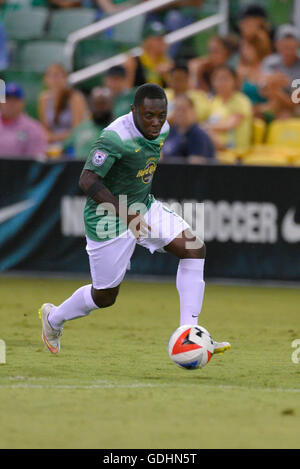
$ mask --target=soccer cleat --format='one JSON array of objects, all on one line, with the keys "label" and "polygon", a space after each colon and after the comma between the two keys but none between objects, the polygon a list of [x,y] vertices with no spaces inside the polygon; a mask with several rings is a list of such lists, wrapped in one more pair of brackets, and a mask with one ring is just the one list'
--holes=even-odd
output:
[{"label": "soccer cleat", "polygon": [[39,316],[42,321],[42,339],[45,345],[52,354],[58,354],[60,350],[60,338],[62,334],[62,330],[53,329],[50,325],[48,321],[48,316],[50,311],[55,305],[48,303],[44,303],[41,307],[38,312]]},{"label": "soccer cleat", "polygon": [[228,342],[218,342],[214,341],[214,354],[222,354],[226,351],[230,350],[231,348],[231,344]]}]

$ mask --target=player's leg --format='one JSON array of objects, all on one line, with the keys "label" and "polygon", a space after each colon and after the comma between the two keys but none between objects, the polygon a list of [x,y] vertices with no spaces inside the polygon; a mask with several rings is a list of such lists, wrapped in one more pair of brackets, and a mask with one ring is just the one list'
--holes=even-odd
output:
[{"label": "player's leg", "polygon": [[103,308],[113,305],[119,292],[119,286],[113,288],[97,290],[90,284],[79,288],[66,300],[62,304],[58,306],[48,303],[42,305],[39,312],[41,318],[43,323],[43,328],[42,337],[45,344],[51,353],[59,353],[60,349],[60,338],[62,334],[63,326],[65,322],[89,315],[91,311],[99,308]]},{"label": "player's leg", "polygon": [[119,292],[120,286],[120,285],[117,286],[112,288],[102,289],[97,289],[93,287],[92,288],[92,297],[95,303],[98,307],[99,308],[105,308],[113,305],[115,302]]},{"label": "player's leg", "polygon": [[180,233],[168,244],[163,249],[179,258],[179,262],[177,271],[176,284],[180,300],[180,325],[190,324],[194,325],[198,324],[198,317],[201,312],[205,289],[204,274],[204,266],[206,250],[204,243],[194,236],[188,228]]},{"label": "player's leg", "polygon": [[130,237],[120,237],[108,242],[97,242],[87,239],[87,251],[89,255],[90,267],[92,278],[92,284],[86,285],[78,289],[66,300],[58,306],[47,303],[42,306],[40,310],[40,314],[43,324],[43,340],[48,349],[53,353],[58,353],[60,349],[60,337],[62,333],[63,326],[65,322],[89,315],[91,311],[100,308],[105,308],[112,305],[115,301],[128,264],[135,248],[136,240]]},{"label": "player's leg", "polygon": [[43,304],[39,311],[39,314],[42,321],[42,337],[46,346],[51,353],[57,354],[60,350],[60,338],[62,334],[63,325],[67,321],[76,319],[88,315],[93,310],[98,308],[93,299],[92,294],[92,284],[79,287],[71,296],[58,306],[48,303]]},{"label": "player's leg", "polygon": [[[168,245],[164,246],[164,250],[174,255],[180,259],[177,272],[176,284],[180,299],[180,325],[189,324],[195,325],[198,324],[198,317],[202,308],[205,286],[203,275],[205,254],[206,252],[205,245],[188,230],[185,230],[172,240]],[[214,341],[214,353],[223,353],[231,348],[230,342],[220,342]]]},{"label": "player's leg", "polygon": [[[168,252],[176,256],[179,260],[177,273],[176,284],[180,300],[180,325],[198,325],[198,317],[202,308],[205,286],[204,278],[203,274],[206,250],[204,243],[192,234],[190,226],[179,216],[165,207],[159,202],[155,202],[145,218],[151,227],[151,232],[154,236],[143,240],[139,243],[150,250],[150,252],[159,251]],[[221,353],[231,348],[229,342],[215,342],[215,353]]]},{"label": "player's leg", "polygon": [[189,226],[184,219],[166,207],[160,201],[155,201],[145,216],[146,221],[151,227],[151,232],[147,238],[142,239],[139,243],[153,252],[158,250],[171,253],[180,259],[177,274],[177,287],[180,299],[180,325],[190,324],[193,325],[198,323],[198,316],[201,310],[203,300],[205,284],[203,278],[205,251],[204,243],[193,235]]},{"label": "player's leg", "polygon": [[[180,325],[189,324],[195,325],[198,324],[198,317],[202,308],[205,286],[203,275],[204,266],[204,262],[206,251],[205,245],[190,232],[190,230],[185,230],[172,240],[168,245],[164,246],[164,250],[174,255],[179,258],[179,263],[177,273],[176,284],[180,299]],[[220,342],[214,341],[214,353],[223,353],[231,348],[230,342]]]}]

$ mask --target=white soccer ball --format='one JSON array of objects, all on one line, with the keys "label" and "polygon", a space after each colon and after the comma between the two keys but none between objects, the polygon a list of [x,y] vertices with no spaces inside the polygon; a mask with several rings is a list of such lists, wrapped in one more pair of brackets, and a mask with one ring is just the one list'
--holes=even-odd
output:
[{"label": "white soccer ball", "polygon": [[179,366],[189,370],[201,368],[207,364],[211,358],[214,352],[214,343],[212,338],[208,331],[203,326],[185,325],[176,329],[171,336],[169,340],[168,347],[169,356],[174,363]]}]

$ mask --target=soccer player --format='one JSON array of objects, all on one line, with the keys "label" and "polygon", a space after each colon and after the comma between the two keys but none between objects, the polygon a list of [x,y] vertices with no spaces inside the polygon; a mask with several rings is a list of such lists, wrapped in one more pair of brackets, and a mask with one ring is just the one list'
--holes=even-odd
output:
[{"label": "soccer player", "polygon": [[[130,113],[120,117],[103,130],[91,151],[80,177],[79,185],[87,196],[84,217],[92,283],[81,287],[59,306],[48,303],[43,304],[39,311],[42,322],[42,338],[49,351],[55,354],[60,351],[60,340],[64,322],[86,316],[93,310],[111,306],[115,301],[128,264],[137,243],[153,252],[162,251],[175,255],[179,260],[176,284],[180,299],[180,325],[196,325],[202,305],[205,284],[203,277],[205,250],[205,244],[193,235],[189,226],[182,218],[165,207],[150,194],[151,183],[160,155],[160,151],[169,130],[167,120],[167,99],[164,91],[160,86],[152,84],[144,84],[137,89]],[[222,353],[232,347],[228,342],[214,342],[215,346],[214,353]]]}]

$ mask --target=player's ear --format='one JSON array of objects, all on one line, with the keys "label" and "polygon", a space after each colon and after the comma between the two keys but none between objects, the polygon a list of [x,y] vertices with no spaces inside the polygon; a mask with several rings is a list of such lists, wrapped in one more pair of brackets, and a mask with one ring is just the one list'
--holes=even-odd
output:
[{"label": "player's ear", "polygon": [[131,105],[130,107],[133,114],[135,114],[135,109],[134,105]]}]

